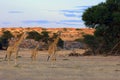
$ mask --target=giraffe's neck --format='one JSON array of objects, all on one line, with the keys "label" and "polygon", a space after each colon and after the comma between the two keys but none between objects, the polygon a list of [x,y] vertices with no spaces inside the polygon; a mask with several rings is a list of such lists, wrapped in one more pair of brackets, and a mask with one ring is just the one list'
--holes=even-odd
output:
[{"label": "giraffe's neck", "polygon": [[37,44],[37,47],[36,45],[35,49],[36,51],[39,47],[39,44]]},{"label": "giraffe's neck", "polygon": [[19,47],[19,46],[24,39],[26,35],[27,34],[23,34],[19,39],[19,40],[15,42],[14,47]]},{"label": "giraffe's neck", "polygon": [[54,40],[53,44],[57,45],[55,44],[57,44],[59,40],[59,36]]}]

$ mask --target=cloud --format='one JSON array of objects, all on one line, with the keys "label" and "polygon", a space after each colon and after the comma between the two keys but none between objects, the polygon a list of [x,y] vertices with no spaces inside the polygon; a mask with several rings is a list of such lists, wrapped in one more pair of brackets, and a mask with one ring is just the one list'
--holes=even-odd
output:
[{"label": "cloud", "polygon": [[22,11],[8,11],[8,13],[25,13]]},{"label": "cloud", "polygon": [[90,6],[75,6],[75,9],[62,10],[60,10],[60,14],[61,12],[63,16],[64,15],[66,17],[72,17],[77,18],[81,18],[83,13],[87,8],[92,7]]},{"label": "cloud", "polygon": [[76,6],[76,8],[79,8],[86,9],[92,6],[93,5],[89,6]]},{"label": "cloud", "polygon": [[11,24],[11,22],[2,22],[2,24],[7,25]]},{"label": "cloud", "polygon": [[84,11],[82,10],[76,9],[74,10],[60,10],[60,12],[67,13],[80,13]]},{"label": "cloud", "polygon": [[82,10],[61,10],[61,14],[65,16],[66,17],[81,18],[82,15],[84,11]]},{"label": "cloud", "polygon": [[80,18],[82,15],[82,13],[64,13],[62,14],[66,17],[73,17]]},{"label": "cloud", "polygon": [[78,15],[74,14],[70,13],[71,14],[67,13],[64,13],[64,16],[69,17],[76,17]]},{"label": "cloud", "polygon": [[50,22],[46,20],[24,20],[26,21],[22,21],[22,23],[27,24],[46,24]]},{"label": "cloud", "polygon": [[56,22],[56,24],[61,25],[71,26],[75,27],[79,27],[83,26],[83,23],[79,22],[81,23],[76,23],[64,22]]},{"label": "cloud", "polygon": [[67,13],[82,13],[83,12],[88,8],[92,6],[76,6],[75,9],[62,10],[60,10],[60,12]]},{"label": "cloud", "polygon": [[90,7],[91,6],[76,6],[75,9],[62,10],[60,10],[60,13],[66,17],[72,17],[77,18],[81,18],[83,13],[86,9]]},{"label": "cloud", "polygon": [[83,21],[81,20],[61,20],[57,22],[54,23],[61,25],[72,26],[76,27],[81,26],[83,25]]},{"label": "cloud", "polygon": [[59,22],[70,22],[79,23],[84,21],[81,20],[62,20]]},{"label": "cloud", "polygon": [[76,8],[84,12],[85,10],[91,7],[92,6],[76,6]]},{"label": "cloud", "polygon": [[71,25],[73,26],[74,25],[80,25],[80,22],[79,24],[71,23],[58,23],[61,24],[72,26]]}]

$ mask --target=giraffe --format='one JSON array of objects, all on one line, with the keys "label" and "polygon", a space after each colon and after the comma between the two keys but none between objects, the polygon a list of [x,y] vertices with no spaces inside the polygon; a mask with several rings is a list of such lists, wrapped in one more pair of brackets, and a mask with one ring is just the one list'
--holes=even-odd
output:
[{"label": "giraffe", "polygon": [[31,57],[32,61],[36,60],[37,55],[38,53],[38,49],[40,46],[41,45],[45,45],[43,44],[45,43],[40,40],[34,49],[31,50]]},{"label": "giraffe", "polygon": [[32,61],[36,60],[37,55],[38,53],[38,49],[40,44],[38,43],[35,48],[31,51],[31,57]]},{"label": "giraffe", "polygon": [[57,36],[51,44],[49,45],[48,50],[48,55],[47,62],[51,56],[52,58],[52,60],[56,60],[56,54],[57,48],[57,44],[60,38],[61,32],[59,30],[57,33]]},{"label": "giraffe", "polygon": [[27,31],[26,33],[25,31],[20,37],[13,45],[9,45],[7,49],[7,52],[5,56],[5,60],[8,59],[8,65],[10,63],[10,59],[12,54],[14,53],[15,63],[16,65],[17,63],[17,57],[18,55],[19,47],[21,43],[28,35]]}]

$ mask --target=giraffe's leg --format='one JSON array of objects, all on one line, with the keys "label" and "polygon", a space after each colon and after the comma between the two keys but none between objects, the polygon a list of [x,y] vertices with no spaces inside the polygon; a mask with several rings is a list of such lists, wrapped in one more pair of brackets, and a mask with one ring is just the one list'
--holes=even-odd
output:
[{"label": "giraffe's leg", "polygon": [[55,50],[52,56],[52,60],[55,61],[56,61],[56,53],[55,55],[56,51]]},{"label": "giraffe's leg", "polygon": [[6,52],[4,60],[6,61],[7,59],[7,54]]},{"label": "giraffe's leg", "polygon": [[49,61],[50,57],[50,55],[48,55],[47,61]]},{"label": "giraffe's leg", "polygon": [[15,66],[17,63],[17,55],[15,53]]},{"label": "giraffe's leg", "polygon": [[35,60],[37,60],[38,54],[38,49],[35,53]]},{"label": "giraffe's leg", "polygon": [[10,56],[8,56],[8,66],[10,63]]},{"label": "giraffe's leg", "polygon": [[8,54],[10,54],[11,50],[10,46],[9,48],[8,46],[7,51],[4,58],[5,62],[8,58]]},{"label": "giraffe's leg", "polygon": [[9,51],[6,56],[7,56],[8,64],[9,66],[10,62],[12,51]]},{"label": "giraffe's leg", "polygon": [[34,56],[32,51],[31,58],[32,62],[33,60],[33,56]]},{"label": "giraffe's leg", "polygon": [[31,58],[32,62],[35,61],[36,53],[34,50],[31,55]]},{"label": "giraffe's leg", "polygon": [[56,54],[54,54],[54,61],[56,61]]},{"label": "giraffe's leg", "polygon": [[37,54],[36,56],[37,52],[33,53],[35,54],[34,57],[34,61],[36,61],[36,58]]},{"label": "giraffe's leg", "polygon": [[35,61],[35,54],[34,52],[33,59],[31,60]]},{"label": "giraffe's leg", "polygon": [[36,59],[36,51],[34,51],[33,57],[33,61],[37,60]]},{"label": "giraffe's leg", "polygon": [[18,55],[18,48],[15,52],[15,65],[17,65],[17,61]]},{"label": "giraffe's leg", "polygon": [[50,47],[48,50],[48,55],[47,60],[48,62],[51,56],[51,52],[52,54]]}]

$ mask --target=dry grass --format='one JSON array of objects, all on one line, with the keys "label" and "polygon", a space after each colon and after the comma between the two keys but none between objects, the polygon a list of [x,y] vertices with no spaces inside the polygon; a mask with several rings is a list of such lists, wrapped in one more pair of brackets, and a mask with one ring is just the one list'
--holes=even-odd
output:
[{"label": "dry grass", "polygon": [[[38,57],[37,61],[31,62],[30,56],[30,52],[28,50],[24,50],[19,53],[19,56],[21,56],[19,59],[19,64],[15,66],[14,67],[14,63],[12,60],[10,66],[9,64],[8,66],[6,61],[3,61],[4,53],[5,53],[4,51],[0,51],[1,56],[0,57],[0,80],[120,80],[120,57],[118,56],[110,56],[106,57],[100,56],[86,56],[72,57],[68,57],[68,54],[72,51],[59,51],[57,57],[57,61],[51,61],[47,62],[47,52],[45,51],[40,51]],[[77,52],[79,52],[79,53],[83,53],[82,52],[81,50]]]}]

